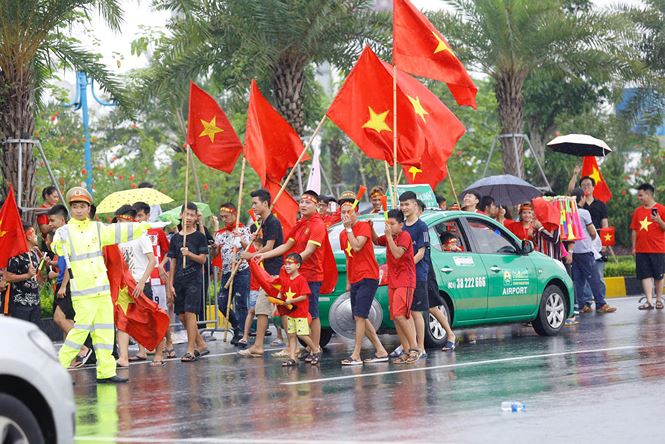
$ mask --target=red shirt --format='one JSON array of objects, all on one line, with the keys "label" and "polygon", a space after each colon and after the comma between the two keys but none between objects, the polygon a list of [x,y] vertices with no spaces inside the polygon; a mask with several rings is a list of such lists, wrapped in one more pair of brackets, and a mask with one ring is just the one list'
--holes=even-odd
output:
[{"label": "red shirt", "polygon": [[159,273],[158,266],[166,255],[169,249],[169,242],[162,228],[152,228],[148,230],[147,235],[151,243],[156,262],[156,264],[150,276],[151,280],[156,279],[160,280],[161,285],[165,285],[165,282],[161,278]]},{"label": "red shirt", "polygon": [[635,248],[637,253],[665,253],[665,233],[654,220],[653,222],[652,209],[657,209],[660,217],[665,220],[665,207],[657,202],[653,208],[638,207],[634,212],[631,223],[630,228],[636,232],[636,243]]},{"label": "red shirt", "polygon": [[300,219],[287,238],[296,241],[292,248],[287,254],[294,252],[301,254],[310,242],[317,247],[314,252],[307,260],[303,261],[299,273],[309,282],[321,282],[324,280],[323,267],[323,261],[324,257],[322,245],[326,241],[327,231],[324,221],[320,215],[317,213],[307,219]]},{"label": "red shirt", "polygon": [[341,210],[338,210],[332,214],[328,215],[324,218],[324,222],[327,228],[339,222],[341,222]]},{"label": "red shirt", "polygon": [[[292,279],[288,274],[280,274],[280,297],[282,300],[291,299],[305,295],[307,297],[311,292],[308,283],[305,277],[301,274]],[[292,311],[286,313],[289,317],[296,318],[307,318],[309,313],[309,306],[308,297],[305,300],[295,303]]]},{"label": "red shirt", "polygon": [[414,259],[414,254],[411,237],[408,232],[402,230],[398,235],[393,237],[397,246],[405,248],[406,250],[399,259],[395,258],[387,246],[387,242],[385,235],[379,237],[377,243],[382,246],[386,246],[386,251],[388,270],[388,284],[389,288],[416,288],[416,271]]},{"label": "red shirt", "polygon": [[[44,225],[48,225],[49,223],[48,215],[46,212],[37,216],[37,222],[39,226]],[[45,203],[40,206],[40,208],[44,208],[49,209],[52,207],[46,203]]]},{"label": "red shirt", "polygon": [[359,252],[353,251],[348,240],[348,233],[343,229],[340,234],[340,246],[346,255],[347,263],[347,275],[349,282],[353,284],[363,279],[373,279],[378,280],[379,276],[378,264],[374,252],[372,241],[372,228],[368,221],[359,221],[351,228],[356,238],[362,236],[367,238],[367,240],[362,248]]}]

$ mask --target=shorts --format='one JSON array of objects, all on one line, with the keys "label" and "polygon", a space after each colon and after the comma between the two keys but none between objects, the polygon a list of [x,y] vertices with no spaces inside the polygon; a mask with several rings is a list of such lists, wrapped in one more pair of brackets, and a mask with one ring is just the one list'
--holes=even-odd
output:
[{"label": "shorts", "polygon": [[311,293],[309,296],[309,312],[312,318],[315,319],[319,318],[319,302],[320,290],[322,283],[320,282],[310,282],[308,283]]},{"label": "shorts", "polygon": [[259,291],[258,290],[254,307],[256,316],[263,315],[268,316],[272,316],[274,309],[273,304],[269,302],[267,298],[267,294],[263,291]]},{"label": "shorts", "polygon": [[429,308],[438,307],[444,304],[443,296],[441,296],[435,274],[432,267],[430,267],[430,271],[428,275],[427,287],[428,293]]},{"label": "shorts", "polygon": [[641,280],[651,278],[657,281],[663,279],[665,272],[665,253],[636,253],[635,259],[636,261],[636,274],[638,279]]},{"label": "shorts", "polygon": [[75,315],[75,311],[72,304],[71,294],[70,289],[68,284],[64,298],[58,298],[57,293],[60,288],[61,288],[61,284],[56,284],[54,296],[54,300],[53,309],[55,313],[56,307],[60,307],[60,309],[64,314],[66,319],[70,320],[74,320]]},{"label": "shorts", "polygon": [[16,319],[20,319],[25,321],[30,322],[38,326],[40,325],[41,315],[41,308],[39,305],[31,306],[16,304],[14,304],[11,311],[11,316]]},{"label": "shorts", "polygon": [[165,310],[168,311],[166,291],[166,285],[157,285],[151,284],[152,292],[152,300]]},{"label": "shorts", "polygon": [[421,312],[425,312],[429,310],[428,287],[428,281],[424,280],[425,281],[417,281],[416,286],[413,293],[413,302],[411,307],[411,311]]},{"label": "shorts", "polygon": [[255,308],[259,291],[257,290],[250,290],[249,294],[248,303],[248,309],[252,309]]},{"label": "shorts", "polygon": [[202,303],[202,281],[188,281],[190,282],[174,283],[175,294],[174,299],[174,310],[175,314],[192,313],[197,314],[201,311]]},{"label": "shorts", "polygon": [[146,282],[144,286],[143,293],[146,297],[152,300],[153,300],[154,296],[153,294],[152,285],[148,282]]},{"label": "shorts", "polygon": [[366,278],[350,285],[350,298],[353,316],[367,319],[374,299],[375,294],[378,288],[378,280]]},{"label": "shorts", "polygon": [[310,329],[307,318],[294,318],[287,316],[287,333],[291,334],[295,333],[298,336],[308,336],[310,333]]},{"label": "shorts", "polygon": [[411,307],[413,300],[414,288],[401,287],[399,288],[389,288],[388,294],[390,315],[390,319],[393,320],[399,316],[410,318],[411,311]]}]

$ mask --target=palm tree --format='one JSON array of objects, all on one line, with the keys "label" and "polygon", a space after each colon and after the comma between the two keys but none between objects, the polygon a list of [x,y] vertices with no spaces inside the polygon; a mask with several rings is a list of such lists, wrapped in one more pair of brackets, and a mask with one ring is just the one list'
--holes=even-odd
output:
[{"label": "palm tree", "polygon": [[[525,82],[529,76],[541,70],[568,75],[592,71],[597,72],[599,66],[604,66],[606,75],[631,70],[628,54],[622,55],[617,46],[622,39],[623,22],[618,14],[582,8],[570,8],[572,2],[561,0],[446,0],[454,11],[435,13],[431,19],[450,41],[462,59],[490,76],[493,80],[502,134],[522,133],[524,129],[524,99],[523,94]],[[502,140],[504,171],[521,176],[524,170],[521,143],[515,151],[512,139],[506,137]]]},{"label": "palm tree", "polygon": [[[118,0],[0,0],[0,136],[1,140],[16,139],[32,139],[35,125],[35,112],[40,103],[42,89],[55,70],[69,68],[84,71],[93,78],[122,105],[128,104],[120,84],[98,60],[98,56],[86,50],[74,39],[66,35],[67,27],[78,21],[89,21],[92,13],[97,12],[112,29],[119,30],[122,14]],[[23,190],[16,190],[22,193],[24,207],[34,207],[36,200],[34,185],[35,166],[32,144],[24,145],[23,156]],[[9,182],[17,185],[18,169],[18,145],[9,143],[4,146],[1,158],[0,167],[6,189]]]}]

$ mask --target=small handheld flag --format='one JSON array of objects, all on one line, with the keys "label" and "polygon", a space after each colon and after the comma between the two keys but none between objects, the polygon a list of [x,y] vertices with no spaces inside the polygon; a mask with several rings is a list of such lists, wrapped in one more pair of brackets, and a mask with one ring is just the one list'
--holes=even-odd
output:
[{"label": "small handheld flag", "polygon": [[254,210],[253,209],[249,209],[248,212],[257,229],[257,231],[260,227],[260,225],[257,219],[257,217]]},{"label": "small handheld flag", "polygon": [[381,202],[384,213],[384,217],[387,222],[388,219],[387,198],[387,196],[386,195],[382,195],[381,198]]},{"label": "small handheld flag", "polygon": [[358,205],[360,201],[364,195],[367,189],[364,185],[361,185],[359,188],[358,192],[355,199],[353,203],[353,209],[355,209]]},{"label": "small handheld flag", "polygon": [[614,246],[616,241],[615,240],[615,227],[607,227],[599,229],[599,233],[601,240],[601,245],[604,247]]}]

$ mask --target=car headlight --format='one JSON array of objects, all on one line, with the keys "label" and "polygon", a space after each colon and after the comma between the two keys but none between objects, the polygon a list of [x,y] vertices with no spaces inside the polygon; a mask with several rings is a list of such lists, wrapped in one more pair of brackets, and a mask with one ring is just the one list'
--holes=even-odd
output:
[{"label": "car headlight", "polygon": [[58,356],[54,346],[48,336],[40,330],[31,330],[28,334],[33,343],[46,354],[50,357],[55,361],[58,362]]}]

